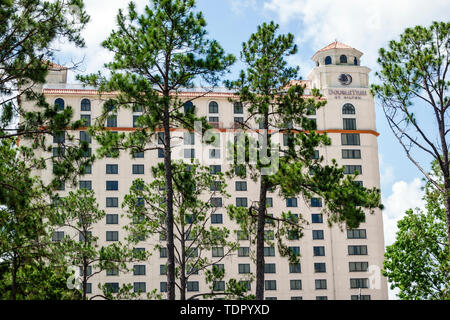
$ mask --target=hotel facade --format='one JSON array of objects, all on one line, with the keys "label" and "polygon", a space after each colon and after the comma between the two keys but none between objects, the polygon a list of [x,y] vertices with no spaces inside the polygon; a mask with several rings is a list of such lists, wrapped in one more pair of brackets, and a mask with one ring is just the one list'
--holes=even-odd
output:
[{"label": "hotel facade", "polygon": [[[265,299],[294,300],[328,300],[370,299],[375,300],[388,298],[387,283],[381,272],[384,255],[383,223],[381,210],[376,209],[373,214],[366,213],[366,219],[357,230],[340,229],[337,225],[328,226],[326,214],[322,214],[322,203],[319,198],[307,203],[303,197],[285,199],[274,193],[268,195],[272,203],[267,212],[276,215],[289,210],[302,215],[310,224],[305,225],[304,236],[298,240],[289,240],[289,246],[298,248],[300,255],[300,266],[294,267],[290,266],[287,258],[281,257],[277,249],[266,250]],[[369,89],[369,75],[370,69],[361,65],[362,52],[339,42],[334,42],[315,53],[312,59],[316,65],[305,80],[301,80],[307,95],[311,95],[311,89],[318,88],[328,103],[311,116],[316,122],[318,131],[327,132],[332,144],[318,149],[325,162],[330,164],[333,158],[344,167],[346,173],[360,172],[358,179],[366,188],[380,187],[380,181],[376,121],[374,102]],[[151,167],[162,161],[161,151],[151,150],[134,157],[128,152],[121,152],[119,158],[103,158],[95,161],[88,173],[79,178],[80,187],[94,189],[100,208],[106,211],[108,217],[94,226],[93,234],[98,237],[100,246],[123,240],[127,234],[123,227],[129,220],[121,204],[134,179],[140,178],[147,182],[151,181]],[[105,97],[100,98],[96,89],[67,83],[67,68],[56,68],[49,73],[46,84],[35,90],[42,90],[48,102],[73,107],[74,119],[84,119],[92,124],[102,112]],[[197,116],[205,116],[221,132],[234,134],[234,124],[246,118],[245,110],[231,102],[232,92],[219,88],[209,92],[199,89],[191,89],[180,93],[180,99],[193,100]],[[108,283],[115,287],[125,283],[130,283],[140,290],[165,292],[167,278],[163,271],[167,258],[159,252],[154,252],[148,261],[140,263],[129,273],[109,274],[102,272],[91,278],[89,287],[90,297],[99,293],[98,283]],[[227,180],[227,192],[232,196],[223,200],[211,222],[235,230],[235,224],[229,220],[226,210],[226,205],[240,203],[246,205],[259,198],[259,184],[250,179],[244,180],[237,178]],[[243,269],[256,274],[256,266],[250,257],[235,253],[221,261],[226,271],[226,278],[241,279]],[[110,130],[121,132],[135,130],[135,122],[140,114],[139,110],[121,110],[105,125]],[[190,158],[192,147],[187,143],[182,129],[173,131],[173,158],[178,159]],[[202,161],[202,165],[213,165],[224,173],[229,167],[223,147],[222,152],[208,151]],[[187,297],[208,290],[203,275],[190,276]],[[141,241],[136,247],[152,250],[155,238]],[[49,181],[52,176],[51,166],[42,175],[43,179]],[[85,132],[69,132],[77,138],[85,139]],[[89,143],[93,153],[99,145],[93,138]],[[249,241],[242,240],[239,245],[244,248],[251,247]],[[55,241],[64,235],[65,229],[55,235]],[[63,197],[71,189],[68,185],[61,193]],[[222,136],[221,145],[225,145],[226,136]],[[251,287],[252,292],[256,289],[254,282]]]}]

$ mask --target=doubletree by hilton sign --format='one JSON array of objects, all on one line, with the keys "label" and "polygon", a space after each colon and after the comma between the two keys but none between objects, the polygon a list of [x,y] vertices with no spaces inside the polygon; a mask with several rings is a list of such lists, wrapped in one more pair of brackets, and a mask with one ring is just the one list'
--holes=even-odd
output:
[{"label": "doubletree by hilton sign", "polygon": [[345,100],[352,99],[362,99],[362,98],[367,96],[368,92],[366,90],[346,89],[328,89],[328,96],[334,96],[335,99],[347,99]]}]

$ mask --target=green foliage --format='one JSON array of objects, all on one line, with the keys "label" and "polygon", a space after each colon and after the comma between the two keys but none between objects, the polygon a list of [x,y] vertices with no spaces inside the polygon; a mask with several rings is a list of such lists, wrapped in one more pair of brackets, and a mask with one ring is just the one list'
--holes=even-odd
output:
[{"label": "green foliage", "polygon": [[[175,255],[176,275],[179,280],[181,288],[186,288],[186,283],[193,274],[205,272],[206,279],[212,282],[223,278],[225,274],[209,268],[234,252],[237,247],[237,243],[229,239],[230,232],[226,227],[210,225],[211,217],[218,209],[212,205],[211,198],[216,197],[230,197],[226,192],[226,185],[223,173],[211,176],[209,167],[201,166],[197,163],[188,163],[180,162],[172,162],[174,194],[174,216],[176,245],[179,253]],[[153,178],[152,182],[146,183],[140,179],[135,180],[130,190],[130,194],[125,196],[123,206],[127,208],[128,216],[133,223],[127,226],[128,231],[143,238],[156,237],[164,240],[167,236],[166,227],[164,223],[166,214],[165,205],[166,194],[164,165],[160,163],[157,167],[152,168]],[[223,256],[211,258],[211,250],[216,247],[223,247]],[[155,244],[153,249],[160,250],[161,244]],[[235,296],[239,291],[235,288],[232,295]],[[185,297],[185,292],[181,292],[181,298]],[[130,240],[139,240],[131,236]],[[214,186],[213,191],[210,186]]]},{"label": "green foliage", "polygon": [[[406,215],[398,223],[398,231],[396,235],[396,241],[386,249],[383,274],[388,278],[392,289],[399,288],[399,298],[406,300],[435,300],[450,299],[450,252],[447,240],[446,223],[446,214],[443,205],[444,197],[429,181],[426,186],[424,199],[426,203],[425,211],[417,208],[406,210]],[[434,173],[438,173],[438,166],[434,162]]]},{"label": "green foliage", "polygon": [[[108,269],[116,269],[122,271],[130,271],[129,263],[135,261],[141,261],[148,258],[148,254],[142,253],[137,257],[127,241],[103,246],[99,246],[97,242],[98,238],[93,233],[94,225],[105,218],[106,212],[99,209],[96,201],[94,192],[92,190],[80,189],[74,192],[70,191],[66,197],[59,198],[54,209],[54,214],[51,218],[54,226],[64,228],[68,233],[63,240],[55,244],[62,260],[64,265],[72,265],[80,267],[82,279],[81,291],[83,299],[86,299],[86,285],[90,278],[99,273]],[[88,275],[88,268],[92,268],[92,272]]]}]

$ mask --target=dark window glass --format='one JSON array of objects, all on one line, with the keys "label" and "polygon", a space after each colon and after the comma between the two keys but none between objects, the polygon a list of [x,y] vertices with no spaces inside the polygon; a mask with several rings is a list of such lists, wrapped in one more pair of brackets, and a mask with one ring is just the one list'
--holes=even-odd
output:
[{"label": "dark window glass", "polygon": [[300,254],[300,247],[298,246],[290,246],[289,249],[295,256],[299,256]]},{"label": "dark window glass", "polygon": [[361,151],[357,149],[356,150],[348,149],[343,149],[342,152],[342,158],[345,159],[361,159]]},{"label": "dark window glass", "polygon": [[301,280],[290,280],[290,289],[293,290],[301,290],[302,288],[302,284]]},{"label": "dark window glass", "polygon": [[276,273],[276,264],[274,263],[266,263],[264,266],[264,273]]},{"label": "dark window glass", "polygon": [[364,229],[347,229],[347,238],[350,239],[366,239],[366,230]]},{"label": "dark window glass", "polygon": [[158,158],[164,158],[164,149],[160,148],[158,148]]},{"label": "dark window glass", "polygon": [[139,117],[140,119],[140,116],[138,115],[133,115],[133,127],[135,128],[142,127],[142,125],[138,125],[137,122]]},{"label": "dark window glass", "polygon": [[135,174],[144,174],[145,170],[144,169],[144,165],[142,164],[133,164],[132,167],[132,173]]},{"label": "dark window glass", "polygon": [[61,242],[64,237],[64,231],[55,231],[54,233],[53,231],[52,237],[52,241],[57,242]]},{"label": "dark window glass", "polygon": [[238,102],[235,102],[234,105],[234,113],[237,114],[243,114],[243,107],[242,103]]},{"label": "dark window glass", "polygon": [[314,240],[323,240],[324,238],[324,234],[323,230],[314,230],[312,231],[313,239]]},{"label": "dark window glass", "polygon": [[312,214],[312,223],[323,223],[323,215],[321,214]]},{"label": "dark window glass", "polygon": [[320,198],[311,198],[311,207],[322,207],[322,199]]},{"label": "dark window glass", "polygon": [[145,293],[146,291],[146,283],[144,282],[134,282],[133,287],[135,293]]},{"label": "dark window glass", "polygon": [[351,255],[367,255],[368,253],[367,246],[365,245],[350,245],[352,246],[348,246],[348,254]]},{"label": "dark window glass", "polygon": [[359,173],[357,174],[362,174],[362,166],[360,165],[344,165],[344,174],[353,174],[357,172]]},{"label": "dark window glass", "polygon": [[238,270],[239,274],[246,274],[250,273],[250,264],[238,264]]},{"label": "dark window glass", "polygon": [[106,164],[106,174],[118,174],[118,165],[116,164]]},{"label": "dark window glass", "polygon": [[225,281],[213,281],[213,291],[224,291],[225,289]]},{"label": "dark window glass", "polygon": [[107,119],[106,127],[117,127],[117,116],[115,115],[110,115],[112,116],[108,116]]},{"label": "dark window glass", "polygon": [[115,282],[113,283],[105,283],[106,291],[109,293],[117,293],[119,290],[119,283]]},{"label": "dark window glass", "polygon": [[273,247],[264,247],[264,256],[275,256],[275,248]]},{"label": "dark window glass", "polygon": [[57,98],[55,101],[55,105],[59,111],[64,110],[65,104],[64,100],[60,98]]},{"label": "dark window glass", "polygon": [[236,207],[247,207],[248,205],[248,199],[245,197],[237,197],[236,200]]},{"label": "dark window glass", "polygon": [[356,130],[356,119],[352,119],[344,118],[343,121],[343,129],[346,130]]},{"label": "dark window glass", "polygon": [[294,264],[289,264],[289,272],[292,273],[301,273],[301,265],[300,263],[296,263]]},{"label": "dark window glass", "polygon": [[355,114],[355,108],[352,104],[348,103],[344,104],[342,111],[343,114]]},{"label": "dark window glass", "polygon": [[326,271],[326,264],[324,263],[314,263],[314,269],[316,273],[325,273]]},{"label": "dark window glass", "polygon": [[79,181],[79,189],[93,190],[92,189],[92,181]]},{"label": "dark window glass", "polygon": [[223,219],[222,214],[211,214],[211,223],[214,224],[221,224],[223,223]]},{"label": "dark window glass", "polygon": [[347,63],[347,56],[343,55],[341,55],[340,58],[340,63]]},{"label": "dark window glass", "polygon": [[106,214],[106,224],[118,224],[118,214]]},{"label": "dark window glass", "polygon": [[265,280],[265,290],[276,290],[276,280]]},{"label": "dark window glass", "polygon": [[218,107],[218,103],[214,101],[211,101],[209,104],[209,113],[219,113]]},{"label": "dark window glass", "polygon": [[249,247],[239,247],[238,250],[238,256],[241,257],[248,257],[249,255]]},{"label": "dark window glass", "polygon": [[81,114],[80,119],[84,121],[83,124],[85,126],[90,126],[91,124],[91,116],[89,115],[82,115]]},{"label": "dark window glass", "polygon": [[134,152],[133,154],[132,152],[132,157],[135,158],[144,158],[144,152]]},{"label": "dark window glass", "polygon": [[189,102],[184,103],[184,113],[194,113],[194,106],[192,102],[191,101],[187,101]]},{"label": "dark window glass", "polygon": [[247,182],[245,181],[236,181],[235,183],[235,187],[236,191],[247,191]]},{"label": "dark window glass", "polygon": [[118,237],[119,237],[118,231],[106,231],[106,241],[118,241]]},{"label": "dark window glass", "polygon": [[364,288],[369,288],[369,279],[367,278],[352,278],[354,279],[350,279],[350,287],[351,289]]},{"label": "dark window glass", "polygon": [[316,280],[315,281],[315,288],[316,290],[327,289],[327,281],[324,279],[318,279]]},{"label": "dark window glass", "polygon": [[313,255],[316,256],[325,256],[325,247],[323,246],[314,246],[313,249]]},{"label": "dark window glass", "polygon": [[327,56],[325,59],[325,65],[328,65],[332,63],[332,60],[330,56]]},{"label": "dark window glass", "polygon": [[210,173],[212,174],[216,174],[220,172],[221,172],[221,165],[210,165]]},{"label": "dark window glass", "polygon": [[371,300],[371,296],[369,295],[351,295],[351,300]]},{"label": "dark window glass", "polygon": [[64,143],[65,141],[65,132],[61,132],[56,134],[53,136],[53,143]]},{"label": "dark window glass", "polygon": [[118,198],[114,197],[107,197],[106,200],[106,207],[118,207]]},{"label": "dark window glass", "polygon": [[162,293],[167,292],[167,282],[160,282],[160,292]]},{"label": "dark window glass", "polygon": [[212,207],[222,207],[222,198],[218,197],[211,197],[210,202]]},{"label": "dark window glass", "polygon": [[91,111],[91,103],[89,99],[82,99],[81,102],[81,111]]},{"label": "dark window glass", "polygon": [[298,205],[297,198],[287,198],[286,201],[286,206],[289,207],[297,207]]},{"label": "dark window glass", "polygon": [[146,266],[144,265],[134,265],[133,268],[133,275],[145,275],[146,273]]},{"label": "dark window glass", "polygon": [[80,131],[80,141],[87,142],[87,143],[91,143],[92,141],[91,136],[88,132],[84,131]]},{"label": "dark window glass", "polygon": [[187,281],[187,291],[190,292],[198,292],[199,290],[199,282],[197,281]]},{"label": "dark window glass", "polygon": [[191,159],[195,158],[195,149],[184,149],[184,158],[187,159]]},{"label": "dark window glass", "polygon": [[110,191],[114,191],[118,190],[118,181],[106,181],[106,190]]},{"label": "dark window glass", "polygon": [[368,270],[368,262],[349,262],[349,272],[367,272]]}]

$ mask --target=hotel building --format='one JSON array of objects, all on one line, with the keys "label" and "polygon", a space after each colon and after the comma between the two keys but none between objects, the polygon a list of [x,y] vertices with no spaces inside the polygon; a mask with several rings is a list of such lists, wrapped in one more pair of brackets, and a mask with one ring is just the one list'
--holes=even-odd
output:
[{"label": "hotel building", "polygon": [[[290,246],[297,248],[301,255],[299,266],[290,266],[287,259],[280,256],[276,248],[266,250],[265,295],[267,299],[299,300],[326,299],[388,299],[387,282],[380,272],[384,256],[384,243],[382,213],[378,208],[373,214],[366,214],[366,219],[357,230],[342,230],[337,226],[328,227],[326,215],[322,215],[322,201],[318,198],[306,204],[302,196],[285,200],[274,193],[268,195],[273,204],[267,211],[276,215],[284,211],[299,212],[309,222],[301,239],[289,241]],[[318,131],[326,131],[332,142],[330,146],[318,148],[319,153],[329,164],[333,158],[344,166],[347,173],[360,172],[359,180],[366,187],[380,187],[377,137],[374,101],[369,89],[369,68],[361,65],[362,52],[339,42],[334,42],[315,53],[312,59],[316,65],[303,83],[306,87],[306,94],[310,94],[312,88],[320,89],[327,101],[326,106],[321,108],[311,117],[316,119]],[[132,158],[129,152],[122,152],[119,158],[103,158],[94,162],[89,173],[80,178],[80,186],[94,190],[100,207],[106,211],[107,217],[95,226],[93,234],[99,238],[100,245],[123,240],[126,235],[123,225],[129,222],[121,206],[122,199],[128,192],[133,180],[138,177],[151,182],[151,167],[162,160],[161,151],[153,150]],[[93,122],[101,114],[104,98],[100,99],[96,89],[67,83],[67,68],[57,68],[48,74],[47,83],[37,89],[45,94],[47,101],[62,106],[72,106],[75,118]],[[189,89],[179,95],[187,100],[203,95],[193,101],[198,116],[206,116],[215,127],[224,131],[233,130],[235,122],[242,121],[246,111],[229,101],[233,93],[220,88],[206,94],[201,90]],[[109,276],[106,272],[95,275],[90,282],[89,289],[92,295],[99,294],[98,283],[109,283],[114,287],[124,283],[132,283],[137,288],[148,292],[154,289],[164,293],[166,286],[166,276],[162,270],[167,258],[155,251],[148,261],[140,263],[132,272]],[[231,229],[237,229],[227,216],[226,208],[227,204],[247,204],[259,198],[258,184],[249,179],[245,182],[238,178],[228,180],[227,192],[232,196],[223,200],[222,207],[217,208],[213,223],[226,225]],[[223,260],[227,278],[231,277],[239,279],[245,269],[255,274],[256,268],[250,257],[235,254]],[[134,122],[141,113],[121,109],[115,117],[108,120],[107,127],[117,132],[134,130]],[[209,291],[201,274],[190,278],[188,297],[199,292]],[[180,143],[173,148],[174,158],[190,157],[190,147],[180,139]],[[219,151],[210,161],[204,159],[204,165],[216,165],[221,160],[218,169],[224,172],[229,168]],[[156,238],[143,241],[137,246],[150,250]],[[52,174],[50,165],[48,170],[42,174],[43,178],[49,180]],[[86,138],[83,129],[79,132],[71,132],[75,137]],[[93,139],[90,143],[93,153],[99,144]],[[174,130],[173,135],[183,137],[183,130]],[[240,241],[241,247],[250,247],[249,241]],[[64,235],[63,229],[54,236],[56,240]],[[67,187],[60,195],[66,194],[71,188]],[[254,282],[250,290],[256,290]]]}]

